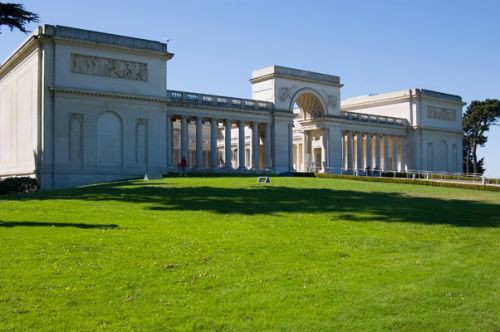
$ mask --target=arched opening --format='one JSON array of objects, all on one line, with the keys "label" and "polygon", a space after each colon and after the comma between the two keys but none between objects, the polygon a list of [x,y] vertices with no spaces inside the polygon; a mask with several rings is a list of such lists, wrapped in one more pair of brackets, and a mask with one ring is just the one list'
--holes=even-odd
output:
[{"label": "arched opening", "polygon": [[[314,120],[323,118],[326,114],[325,104],[318,93],[310,89],[306,89],[298,91],[292,100],[292,112],[297,115],[294,120],[294,137],[292,157],[293,162],[293,166],[296,171],[309,172],[315,172],[325,170],[326,151],[325,140],[323,136],[325,133],[314,125]],[[307,123],[307,131],[302,126],[304,121],[313,121]]]},{"label": "arched opening", "polygon": [[298,95],[295,99],[293,105],[293,111],[295,114],[299,114],[298,120],[308,120],[323,117],[325,113],[323,105],[319,97],[311,92],[305,92]]}]

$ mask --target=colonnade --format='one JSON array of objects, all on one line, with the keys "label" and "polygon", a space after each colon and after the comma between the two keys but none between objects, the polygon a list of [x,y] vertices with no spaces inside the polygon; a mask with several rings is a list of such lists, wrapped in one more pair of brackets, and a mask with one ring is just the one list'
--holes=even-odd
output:
[{"label": "colonnade", "polygon": [[369,170],[392,171],[406,171],[406,139],[402,136],[386,134],[363,132],[344,131],[342,136],[343,156],[342,168],[345,170],[364,171]]},{"label": "colonnade", "polygon": [[[194,120],[195,124],[195,166],[199,171],[207,168],[204,162],[203,131],[204,125],[208,122],[210,125],[210,155],[208,168],[213,169],[217,169],[222,168],[228,170],[233,169],[233,150],[237,151],[237,170],[246,170],[246,149],[245,128],[248,126],[251,130],[251,137],[250,141],[251,151],[251,170],[261,170],[260,159],[260,150],[264,148],[264,158],[263,169],[271,169],[272,165],[271,152],[271,132],[270,123],[246,120],[241,120],[210,118],[199,116],[190,116],[182,115],[167,115],[167,167],[171,168],[179,166],[174,164],[174,139],[173,134],[174,130],[173,121],[180,120],[179,162],[182,158],[188,159],[189,153],[189,123]],[[235,150],[232,146],[233,124],[237,127],[237,142]],[[220,160],[218,155],[219,147],[223,141],[223,166],[219,162]],[[224,139],[219,141],[219,124],[224,125]]]},{"label": "colonnade", "polygon": [[[313,135],[312,131],[308,130],[303,130],[302,140],[301,144],[297,144],[295,148],[297,161],[297,171],[314,172],[321,170],[324,172],[329,168],[329,132],[328,128],[321,128],[321,153],[318,159],[314,152],[315,148],[312,143],[313,141]],[[300,168],[299,164],[304,165]]]}]

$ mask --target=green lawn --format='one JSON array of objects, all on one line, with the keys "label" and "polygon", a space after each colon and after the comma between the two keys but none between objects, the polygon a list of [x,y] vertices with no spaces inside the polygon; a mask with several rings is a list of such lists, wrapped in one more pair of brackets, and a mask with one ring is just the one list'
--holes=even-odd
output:
[{"label": "green lawn", "polygon": [[305,330],[500,331],[500,231],[500,193],[423,186],[312,178],[276,178],[268,185],[257,185],[255,178],[168,178],[163,180],[118,182],[75,189],[25,195],[0,197],[0,330],[40,329],[45,330]]}]

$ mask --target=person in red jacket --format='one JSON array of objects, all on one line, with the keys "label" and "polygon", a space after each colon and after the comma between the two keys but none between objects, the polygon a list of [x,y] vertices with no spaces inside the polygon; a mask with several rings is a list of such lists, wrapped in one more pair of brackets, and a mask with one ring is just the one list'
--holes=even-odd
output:
[{"label": "person in red jacket", "polygon": [[180,164],[180,171],[179,176],[183,176],[181,175],[187,176],[186,167],[187,169],[187,161],[185,157],[182,157]]}]

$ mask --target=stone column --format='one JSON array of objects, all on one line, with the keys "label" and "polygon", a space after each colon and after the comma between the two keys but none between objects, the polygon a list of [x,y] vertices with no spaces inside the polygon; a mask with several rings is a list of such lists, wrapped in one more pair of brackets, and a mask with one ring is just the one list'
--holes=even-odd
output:
[{"label": "stone column", "polygon": [[202,169],[204,168],[203,157],[203,122],[201,117],[197,117],[196,120],[196,168],[198,169]]},{"label": "stone column", "polygon": [[365,169],[370,168],[370,170],[373,170],[372,155],[372,137],[371,133],[366,133],[366,160]]},{"label": "stone column", "polygon": [[210,154],[210,166],[212,169],[216,169],[218,167],[217,162],[217,134],[218,124],[216,119],[215,118],[211,118],[211,140],[210,147],[211,145]]},{"label": "stone column", "polygon": [[288,165],[289,171],[293,171],[293,124],[289,124],[288,127]]},{"label": "stone column", "polygon": [[395,172],[396,171],[398,170],[397,155],[397,145],[398,137],[396,136],[392,136],[392,157],[393,155],[392,162],[392,168]]},{"label": "stone column", "polygon": [[225,167],[229,169],[233,168],[232,167],[232,158],[231,141],[231,137],[232,121],[227,119],[226,118],[225,125],[225,143],[224,147],[225,151]]},{"label": "stone column", "polygon": [[267,169],[271,169],[272,165],[271,156],[271,132],[270,125],[269,123],[265,123],[265,143],[264,141],[265,147],[265,168]]},{"label": "stone column", "polygon": [[241,120],[239,121],[238,122],[238,130],[239,128],[238,135],[238,161],[239,169],[242,170],[246,169],[245,166],[245,122]]},{"label": "stone column", "polygon": [[185,158],[187,162],[189,156],[188,155],[188,130],[187,119],[185,115],[184,115],[182,116],[181,117],[181,145],[180,143],[181,159]]},{"label": "stone column", "polygon": [[300,144],[296,144],[296,146],[294,150],[296,154],[296,165],[295,169],[296,171],[300,171],[300,156],[301,158],[300,149]]},{"label": "stone column", "polygon": [[321,132],[322,138],[322,157],[321,164],[323,173],[324,172],[328,172],[329,170],[329,142],[329,137],[328,128],[322,128]]},{"label": "stone column", "polygon": [[353,140],[353,136],[351,131],[347,131],[346,139],[347,143],[347,157],[346,155],[347,161],[347,169],[348,171],[352,171],[353,169],[353,146],[354,148]]},{"label": "stone column", "polygon": [[363,169],[363,142],[362,133],[360,132],[358,132],[356,136],[356,168],[358,171]]},{"label": "stone column", "polygon": [[302,164],[300,170],[303,172],[307,171],[306,167],[307,157],[307,131],[305,130],[303,130],[302,141]]},{"label": "stone column", "polygon": [[400,139],[400,166],[399,170],[403,172],[406,172],[406,163],[407,165],[406,156],[406,139],[402,137]]},{"label": "stone column", "polygon": [[259,135],[258,131],[259,127],[257,126],[260,125],[256,122],[253,122],[252,125],[252,150],[251,148],[252,154],[252,169],[256,170],[259,169]]},{"label": "stone column", "polygon": [[381,149],[380,134],[376,133],[378,134],[375,134],[375,158],[374,169],[377,168],[379,170],[383,169],[381,167]]},{"label": "stone column", "polygon": [[172,166],[173,143],[173,141],[172,119],[170,115],[167,115],[167,121],[166,125],[167,125],[166,129],[167,143],[166,149],[167,159],[166,158],[167,164],[167,168],[171,168]]},{"label": "stone column", "polygon": [[346,134],[343,130],[341,133],[341,146],[342,150],[341,159],[341,166],[342,170],[345,170],[347,167],[347,156],[346,158],[347,152],[346,138]]},{"label": "stone column", "polygon": [[387,135],[385,134],[383,138],[384,144],[383,163],[383,170],[385,171],[390,170],[389,159],[389,135]]},{"label": "stone column", "polygon": [[328,154],[329,158],[329,162],[330,172],[335,173],[340,173],[340,169],[343,167],[342,163],[343,159],[342,157],[343,149],[342,145],[343,143],[342,135],[342,131],[340,127],[330,127],[328,131],[329,133],[329,139],[328,144],[329,150]]}]

